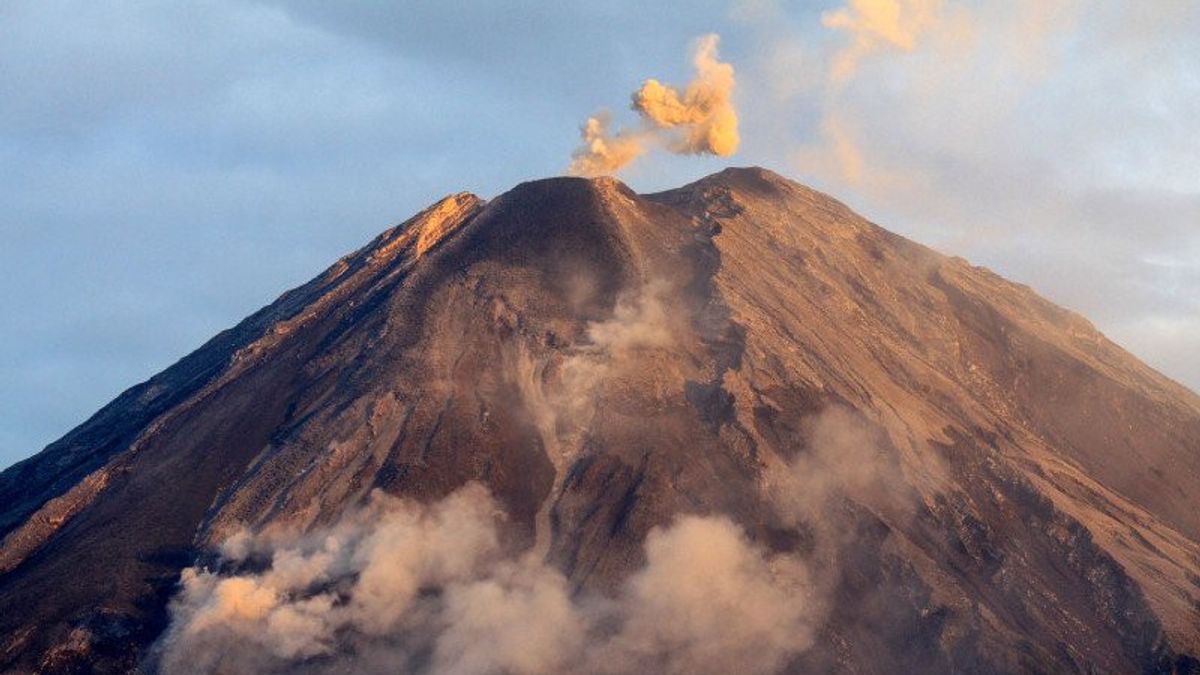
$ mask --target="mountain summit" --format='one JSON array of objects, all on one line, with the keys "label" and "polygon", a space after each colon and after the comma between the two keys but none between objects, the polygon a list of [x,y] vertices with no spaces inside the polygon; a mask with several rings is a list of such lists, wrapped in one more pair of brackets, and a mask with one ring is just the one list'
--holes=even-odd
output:
[{"label": "mountain summit", "polygon": [[[641,196],[614,179],[556,178],[525,183],[489,201],[464,193],[446,197],[121,396],[44,451],[0,473],[0,669],[15,672],[617,672],[1200,672],[1200,397],[1146,366],[1101,335],[1088,321],[995,274],[888,233],[835,200],[763,169],[728,169],[678,189]],[[547,616],[562,618],[518,635],[508,629]],[[379,572],[411,571],[403,585]],[[206,624],[224,601],[234,610]]]}]

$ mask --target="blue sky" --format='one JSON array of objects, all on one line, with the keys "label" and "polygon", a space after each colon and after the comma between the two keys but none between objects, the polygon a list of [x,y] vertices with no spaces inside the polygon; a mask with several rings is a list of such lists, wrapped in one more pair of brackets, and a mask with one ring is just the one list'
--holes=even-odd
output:
[{"label": "blue sky", "polygon": [[[760,164],[834,194],[885,227],[992,268],[1091,318],[1105,333],[1170,376],[1200,389],[1200,10],[1194,2],[1088,3],[1078,0],[894,0],[895,31],[868,20],[891,0],[635,2],[328,2],[321,0],[209,0],[197,3],[7,0],[0,11],[0,317],[0,467],[35,453],[127,387],[164,368],[211,336],[443,194],[466,189],[489,197],[520,181],[564,172],[585,118],[604,106],[629,124],[628,96],[646,77],[685,82],[693,40],[711,31],[721,35],[721,57],[736,68],[742,147],[733,158],[646,156],[620,174],[633,188],[647,191],[681,184],[730,164]],[[835,65],[850,53],[853,74],[834,77]],[[859,21],[856,28],[834,27],[836,12]]]}]

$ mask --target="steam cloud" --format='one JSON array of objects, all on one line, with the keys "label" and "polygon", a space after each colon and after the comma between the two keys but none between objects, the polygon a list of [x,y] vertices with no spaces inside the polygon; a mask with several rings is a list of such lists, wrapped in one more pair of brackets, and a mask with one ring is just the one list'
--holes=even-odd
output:
[{"label": "steam cloud", "polygon": [[641,116],[642,124],[637,129],[611,131],[611,115],[600,113],[588,119],[581,129],[583,144],[573,153],[569,171],[573,175],[595,176],[614,173],[642,155],[653,145],[659,145],[676,154],[709,154],[728,156],[735,152],[739,143],[737,114],[731,99],[735,79],[733,65],[719,61],[717,51],[719,36],[710,33],[699,40],[693,56],[696,77],[681,90],[649,78],[632,96],[632,108]]},{"label": "steam cloud", "polygon": [[367,505],[326,530],[285,541],[260,539],[244,533],[230,539],[223,564],[231,573],[192,567],[184,572],[181,591],[171,605],[172,623],[160,647],[163,673],[246,673],[414,672],[436,674],[539,673],[771,673],[812,643],[814,628],[806,572],[798,560],[765,554],[726,518],[687,516],[651,532],[645,541],[646,566],[631,576],[616,598],[573,597],[566,579],[535,556],[505,554],[499,533],[502,515],[484,489],[471,484],[434,505],[422,506],[375,493]]}]

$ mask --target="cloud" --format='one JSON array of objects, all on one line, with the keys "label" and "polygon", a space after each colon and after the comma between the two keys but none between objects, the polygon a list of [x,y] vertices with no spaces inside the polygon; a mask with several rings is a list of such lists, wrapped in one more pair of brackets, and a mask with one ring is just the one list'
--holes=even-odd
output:
[{"label": "cloud", "polygon": [[829,58],[829,70],[820,94],[822,115],[819,131],[824,139],[819,146],[797,154],[808,169],[815,163],[832,163],[842,179],[855,186],[867,180],[893,185],[899,182],[896,176],[866,165],[867,154],[861,147],[861,135],[857,132],[852,115],[843,103],[846,88],[858,74],[862,63],[874,57],[881,57],[891,52],[913,52],[921,45],[921,41],[934,35],[941,42],[959,43],[971,32],[965,13],[948,13],[943,0],[849,0],[846,7],[822,14],[821,22],[825,28],[845,34],[847,42]]},{"label": "cloud", "polygon": [[710,154],[724,157],[732,155],[739,146],[738,116],[732,101],[735,79],[733,65],[719,61],[717,51],[719,37],[713,33],[698,39],[693,56],[695,76],[682,90],[649,78],[632,96],[632,108],[641,116],[641,126],[632,130],[622,129],[610,131],[611,117],[604,112],[588,119],[581,129],[583,144],[573,153],[569,173],[576,175],[602,175],[616,172],[655,146],[660,146],[675,154]]},{"label": "cloud", "polygon": [[[755,130],[742,152],[752,158],[788,155],[783,170],[850,203],[858,211],[898,233],[991,268],[1088,317],[1126,348],[1194,388],[1200,384],[1188,355],[1200,349],[1200,333],[1175,330],[1194,316],[1200,231],[1191,225],[1200,217],[1200,174],[1192,158],[1200,148],[1200,84],[1195,77],[1200,51],[1189,38],[1200,26],[1200,8],[1180,2],[1138,6],[1067,1],[888,3],[885,11],[850,2],[820,17],[793,11],[779,3],[744,1],[737,18],[752,28],[761,46],[758,59],[739,64],[740,86],[755,106],[744,111],[744,125]],[[1167,269],[1153,262],[1166,256],[1179,263]]]},{"label": "cloud", "polygon": [[851,41],[835,55],[830,72],[831,81],[842,83],[854,76],[862,60],[870,55],[890,49],[909,52],[916,48],[920,36],[938,22],[944,3],[940,0],[849,0],[847,7],[822,14],[822,24],[828,28],[846,32]]},{"label": "cloud", "polygon": [[469,485],[438,503],[424,506],[375,493],[363,509],[349,512],[330,528],[293,537],[239,535],[229,551],[247,556],[223,559],[220,569],[190,568],[183,573],[180,592],[171,604],[171,623],[156,651],[164,673],[312,673],[397,671],[460,675],[502,673],[525,675],[572,672],[614,675],[643,672],[682,673],[772,673],[811,645],[822,606],[813,601],[805,568],[797,559],[770,555],[748,540],[737,526],[724,517],[684,516],[646,536],[646,565],[632,575],[615,597],[574,596],[565,577],[532,554],[506,553],[500,543],[503,518],[491,499],[479,485]]}]

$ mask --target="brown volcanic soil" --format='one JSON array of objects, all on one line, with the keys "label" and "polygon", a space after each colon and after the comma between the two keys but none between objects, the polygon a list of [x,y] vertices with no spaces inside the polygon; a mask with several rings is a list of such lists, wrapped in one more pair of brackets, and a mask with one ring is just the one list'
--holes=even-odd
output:
[{"label": "brown volcanic soil", "polygon": [[[115,401],[45,451],[0,475],[0,668],[49,672],[123,672],[134,667],[165,621],[165,602],[180,571],[237,527],[302,528],[327,521],[375,488],[432,501],[473,480],[485,483],[508,510],[521,545],[542,547],[578,588],[610,589],[642,562],[641,543],[648,530],[683,512],[728,514],[768,547],[816,556],[836,529],[832,608],[815,647],[789,667],[794,672],[1197,672],[1200,641],[1200,398],[1147,367],[1100,335],[1088,322],[985,270],[936,253],[870,224],[833,199],[760,169],[729,169],[677,190],[640,196],[612,179],[559,178],[523,184],[487,203],[467,193],[445,198]],[[771,506],[770,489],[780,467],[810,450],[812,421],[831,406],[853,410],[875,435],[888,464],[890,498],[847,491],[820,523],[789,523]],[[599,353],[588,325],[611,323],[638,292],[663,306],[670,342]]]}]

